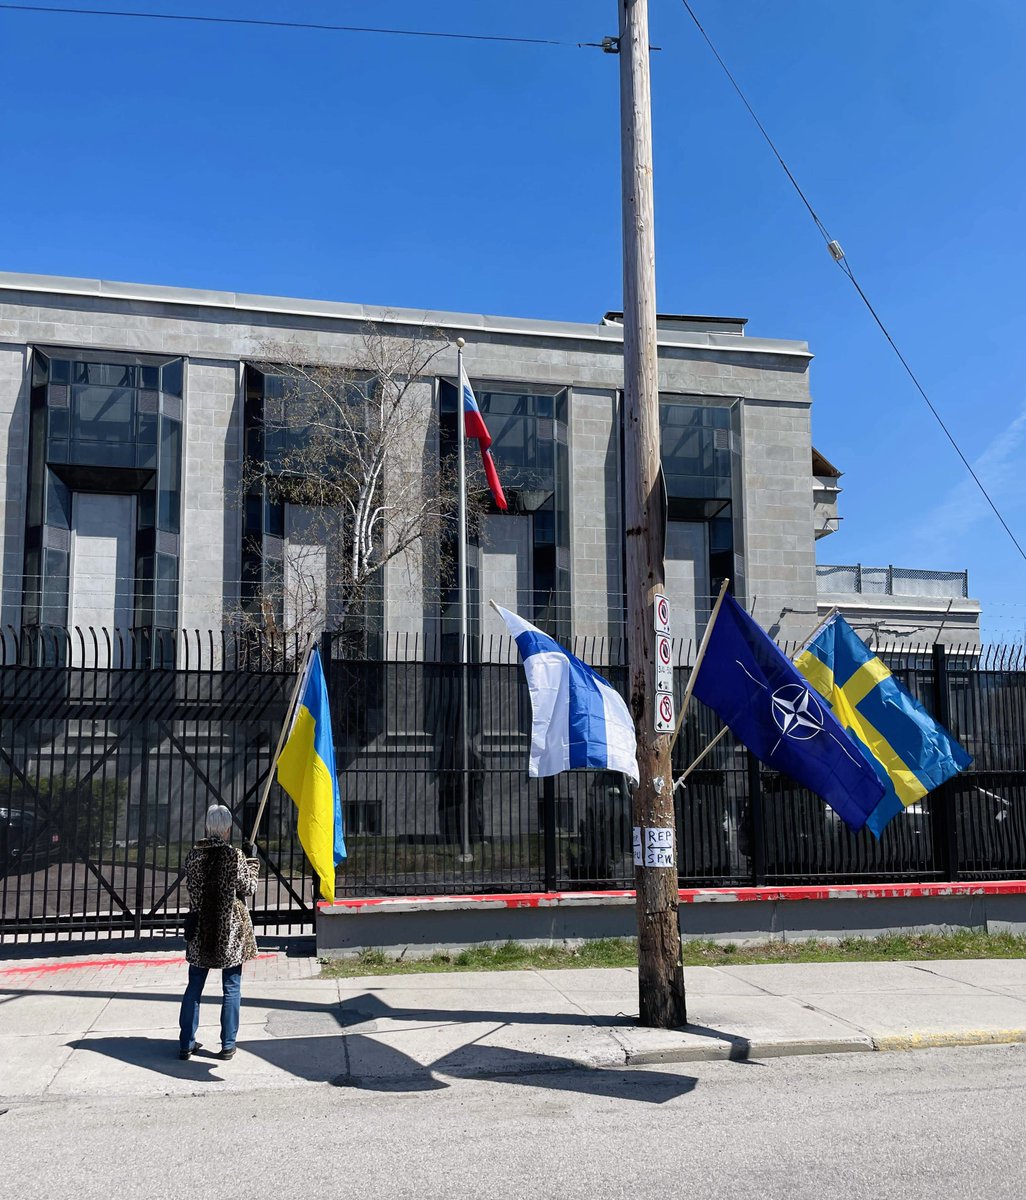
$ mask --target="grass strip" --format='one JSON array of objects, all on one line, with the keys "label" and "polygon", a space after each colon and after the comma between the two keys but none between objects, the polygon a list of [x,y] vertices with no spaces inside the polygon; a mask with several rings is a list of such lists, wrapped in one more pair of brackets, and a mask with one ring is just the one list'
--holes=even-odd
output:
[{"label": "grass strip", "polygon": [[[829,942],[818,940],[784,942],[778,941],[750,945],[690,940],[683,944],[684,966],[726,966],[743,964],[896,961],[943,959],[1026,958],[1026,935],[961,931],[949,934],[888,934],[872,938],[854,937]],[[425,958],[394,958],[379,950],[369,949],[350,959],[322,959],[322,977],[345,977],[450,972],[602,967],[629,968],[637,966],[636,940],[626,938],[590,941],[577,946],[525,947],[513,942],[458,951],[442,951]]]}]

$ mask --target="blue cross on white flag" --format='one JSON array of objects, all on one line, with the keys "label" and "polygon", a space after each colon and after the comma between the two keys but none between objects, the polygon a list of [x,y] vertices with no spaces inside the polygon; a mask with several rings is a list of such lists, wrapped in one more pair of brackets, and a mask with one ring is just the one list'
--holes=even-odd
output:
[{"label": "blue cross on white flag", "polygon": [[625,702],[606,680],[547,635],[512,612],[494,605],[516,642],[522,659],[532,704],[532,739],[528,772],[531,777],[545,777],[579,767],[625,773],[636,786],[639,780],[635,726]]}]

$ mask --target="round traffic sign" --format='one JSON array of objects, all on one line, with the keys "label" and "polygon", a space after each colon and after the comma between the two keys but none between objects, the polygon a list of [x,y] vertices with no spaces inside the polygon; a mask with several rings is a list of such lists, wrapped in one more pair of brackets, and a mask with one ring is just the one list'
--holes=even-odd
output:
[{"label": "round traffic sign", "polygon": [[673,718],[673,704],[672,697],[666,694],[660,694],[658,704],[659,717],[661,721],[668,723],[672,722]]},{"label": "round traffic sign", "polygon": [[671,646],[669,638],[665,637],[660,637],[658,644],[658,655],[661,663],[665,666],[671,665]]},{"label": "round traffic sign", "polygon": [[669,624],[669,608],[667,599],[664,597],[660,597],[657,602],[656,610],[658,623],[663,628],[668,628]]}]

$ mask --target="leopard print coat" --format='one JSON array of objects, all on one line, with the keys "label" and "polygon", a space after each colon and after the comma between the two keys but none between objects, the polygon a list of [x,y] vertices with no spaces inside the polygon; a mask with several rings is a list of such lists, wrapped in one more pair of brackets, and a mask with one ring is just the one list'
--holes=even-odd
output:
[{"label": "leopard print coat", "polygon": [[252,922],[243,898],[256,893],[258,864],[245,858],[241,851],[217,838],[206,838],[198,842],[186,857],[185,872],[191,910],[199,915],[194,937],[186,942],[186,955],[188,963],[201,968],[222,969],[237,966],[256,957],[257,951]]}]

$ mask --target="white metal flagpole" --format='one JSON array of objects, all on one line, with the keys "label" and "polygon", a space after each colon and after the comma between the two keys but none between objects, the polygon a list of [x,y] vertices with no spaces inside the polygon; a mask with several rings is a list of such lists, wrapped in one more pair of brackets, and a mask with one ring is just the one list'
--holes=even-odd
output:
[{"label": "white metal flagpole", "polygon": [[465,377],[463,362],[464,339],[459,336],[456,340],[458,365],[457,410],[456,415],[458,434],[458,543],[460,678],[460,742],[462,835],[461,861],[471,861],[469,838],[468,718],[467,713],[468,694],[467,679],[468,650],[467,521],[466,470],[466,442],[464,396]]}]

